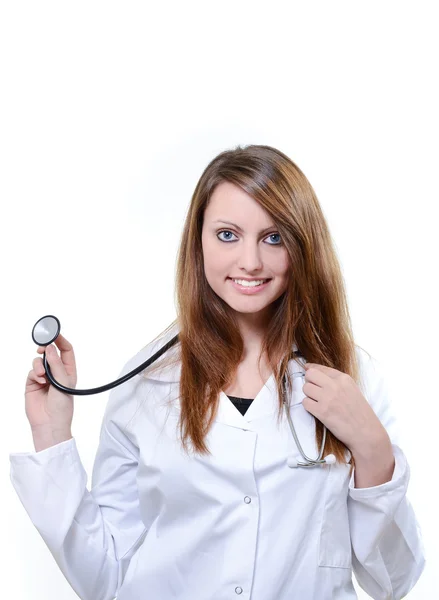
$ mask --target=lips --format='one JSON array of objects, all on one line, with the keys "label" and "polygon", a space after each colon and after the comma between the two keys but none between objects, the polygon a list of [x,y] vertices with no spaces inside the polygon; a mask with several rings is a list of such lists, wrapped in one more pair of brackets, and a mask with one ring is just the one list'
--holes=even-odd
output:
[{"label": "lips", "polygon": [[231,278],[228,278],[231,282],[232,287],[239,293],[247,296],[252,295],[258,295],[262,293],[268,286],[271,280],[269,279],[260,284],[250,285],[245,285],[238,283]]},{"label": "lips", "polygon": [[228,277],[228,279],[235,280],[255,281],[257,281],[261,280],[265,282],[269,281],[273,278],[254,278],[250,279],[241,277],[231,278],[233,277]]}]

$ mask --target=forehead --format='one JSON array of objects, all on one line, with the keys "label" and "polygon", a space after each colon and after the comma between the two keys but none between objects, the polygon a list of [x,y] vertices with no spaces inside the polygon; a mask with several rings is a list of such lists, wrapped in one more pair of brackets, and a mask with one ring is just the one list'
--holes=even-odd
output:
[{"label": "forehead", "polygon": [[259,204],[256,200],[238,186],[229,182],[221,182],[214,190],[205,211],[205,218],[209,220],[234,218],[243,221],[239,224],[243,225],[250,220],[254,218],[269,225],[272,221],[269,215]]}]

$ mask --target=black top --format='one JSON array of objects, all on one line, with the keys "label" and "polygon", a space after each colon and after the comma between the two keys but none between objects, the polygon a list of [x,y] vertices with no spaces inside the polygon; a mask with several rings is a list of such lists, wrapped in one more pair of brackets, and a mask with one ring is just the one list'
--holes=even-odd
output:
[{"label": "black top", "polygon": [[252,402],[253,400],[254,399],[249,399],[232,396],[228,396],[228,397],[239,411],[240,411],[243,416],[247,410]]}]

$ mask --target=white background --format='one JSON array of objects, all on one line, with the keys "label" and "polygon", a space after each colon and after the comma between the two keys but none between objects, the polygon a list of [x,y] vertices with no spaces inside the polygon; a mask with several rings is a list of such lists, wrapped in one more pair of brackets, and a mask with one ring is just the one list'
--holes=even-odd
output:
[{"label": "white background", "polygon": [[[59,316],[64,336],[74,345],[79,375],[77,388],[96,387],[116,378],[124,364],[175,318],[173,295],[175,259],[184,217],[200,173],[217,153],[238,144],[259,143],[275,146],[291,157],[305,173],[315,189],[329,224],[344,272],[356,341],[385,365],[393,389],[411,472],[409,495],[422,529],[427,555],[427,568],[409,597],[414,600],[435,597],[438,583],[437,452],[438,387],[437,379],[438,139],[438,24],[436,2],[373,1],[269,2],[244,1],[198,2],[13,2],[2,2],[0,17],[1,103],[0,157],[2,322],[1,375],[3,385],[1,431],[1,557],[3,594],[12,600],[68,600],[76,597],[24,510],[10,482],[8,452],[34,450],[24,407],[24,383],[36,353],[30,334],[35,321],[47,313]],[[107,395],[76,397],[73,431],[85,468],[90,476]]]}]

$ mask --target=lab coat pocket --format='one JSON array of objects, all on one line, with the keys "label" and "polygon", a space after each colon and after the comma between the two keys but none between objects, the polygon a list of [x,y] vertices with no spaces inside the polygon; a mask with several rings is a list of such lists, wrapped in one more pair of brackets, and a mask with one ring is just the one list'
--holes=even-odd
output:
[{"label": "lab coat pocket", "polygon": [[330,468],[326,482],[323,513],[320,532],[318,562],[319,566],[328,567],[352,568],[352,555],[350,533],[347,503],[350,465],[337,463],[328,467],[322,468]]}]

